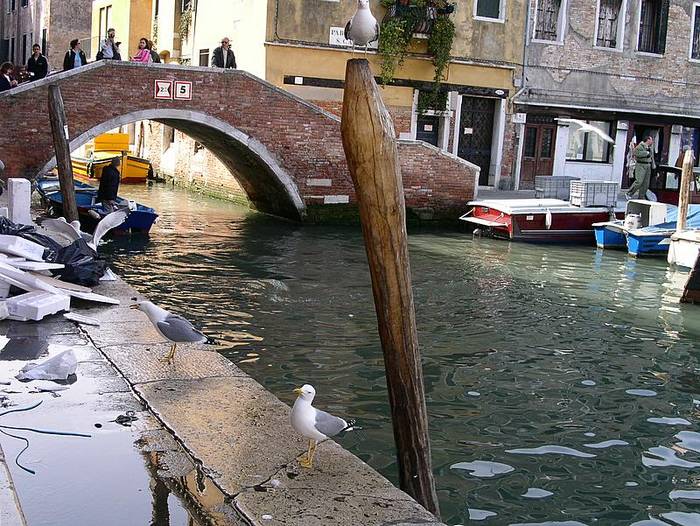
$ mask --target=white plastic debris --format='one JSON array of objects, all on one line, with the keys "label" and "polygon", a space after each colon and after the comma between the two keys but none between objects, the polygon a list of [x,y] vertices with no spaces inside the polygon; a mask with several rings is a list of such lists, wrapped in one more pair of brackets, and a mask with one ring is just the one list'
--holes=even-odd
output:
[{"label": "white plastic debris", "polygon": [[262,516],[262,520],[272,520],[273,518],[273,516],[269,514],[265,514],[263,515]]},{"label": "white plastic debris", "polygon": [[[5,301],[1,301],[3,302],[0,302],[0,320],[5,319],[9,317],[9,314],[7,306]],[[4,343],[1,347],[0,345],[0,350],[4,347]],[[2,282],[0,282],[1,286]]]},{"label": "white plastic debris", "polygon": [[4,235],[0,235],[0,251],[25,258],[32,261],[43,262],[43,256],[45,249],[42,245],[29,241],[18,236],[2,234]]},{"label": "white plastic debris", "polygon": [[4,299],[8,297],[9,297],[11,285],[7,282],[2,280],[0,280],[0,298]]},{"label": "white plastic debris", "polygon": [[61,353],[51,358],[40,364],[29,364],[24,367],[16,377],[19,380],[66,380],[70,375],[75,374],[77,367],[77,359],[72,349]]},{"label": "white plastic debris", "polygon": [[116,274],[109,268],[107,268],[104,274],[100,279],[100,281],[115,281],[118,279]]},{"label": "white plastic debris", "polygon": [[71,321],[74,321],[83,324],[96,326],[100,326],[100,321],[96,319],[85,316],[71,312],[63,313],[63,317]]},{"label": "white plastic debris", "polygon": [[9,219],[16,224],[28,225],[32,224],[30,209],[31,199],[31,184],[29,180],[22,178],[10,178],[8,181]]},{"label": "white plastic debris", "polygon": [[62,311],[70,309],[70,297],[62,294],[53,294],[49,292],[41,291],[32,291],[7,299],[5,303],[6,304],[9,315],[22,318],[38,321],[49,315]]},{"label": "white plastic debris", "polygon": [[0,207],[0,217],[9,218],[9,212],[8,207]]},{"label": "white plastic debris", "polygon": [[22,261],[14,260],[10,259],[7,263],[11,265],[22,270],[33,271],[39,271],[54,270],[63,269],[65,265],[58,263],[37,262],[33,261]]}]

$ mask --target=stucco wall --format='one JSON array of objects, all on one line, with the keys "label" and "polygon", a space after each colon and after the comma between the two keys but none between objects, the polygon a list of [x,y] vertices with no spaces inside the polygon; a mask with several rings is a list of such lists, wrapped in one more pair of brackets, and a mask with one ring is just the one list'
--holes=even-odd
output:
[{"label": "stucco wall", "polygon": [[[534,100],[592,102],[602,107],[616,107],[647,112],[664,111],[700,115],[695,101],[700,91],[700,64],[689,60],[689,45],[691,34],[691,0],[673,0],[670,6],[665,55],[651,56],[636,51],[637,44],[640,2],[627,0],[624,31],[623,47],[620,51],[594,46],[597,12],[597,3],[590,0],[568,0],[567,22],[562,44],[530,42],[526,54],[526,85],[537,91],[530,98]],[[533,12],[535,4],[533,0],[530,7]],[[530,24],[529,35],[534,30]]]}]

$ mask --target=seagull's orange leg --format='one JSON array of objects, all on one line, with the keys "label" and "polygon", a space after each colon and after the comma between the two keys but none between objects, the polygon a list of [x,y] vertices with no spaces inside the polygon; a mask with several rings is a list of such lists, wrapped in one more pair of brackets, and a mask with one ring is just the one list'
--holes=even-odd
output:
[{"label": "seagull's orange leg", "polygon": [[160,359],[160,361],[168,364],[172,364],[174,362],[174,358],[175,356],[177,343],[173,343],[168,353]]}]

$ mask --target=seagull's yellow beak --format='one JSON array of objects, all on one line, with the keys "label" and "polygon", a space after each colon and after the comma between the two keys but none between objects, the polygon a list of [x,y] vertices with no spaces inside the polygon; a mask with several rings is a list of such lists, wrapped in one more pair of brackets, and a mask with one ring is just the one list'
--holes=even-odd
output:
[{"label": "seagull's yellow beak", "polygon": [[130,309],[139,309],[139,305],[138,304],[134,304],[129,306]]},{"label": "seagull's yellow beak", "polygon": [[303,390],[300,388],[296,388],[292,391],[299,396],[301,396],[303,394]]}]

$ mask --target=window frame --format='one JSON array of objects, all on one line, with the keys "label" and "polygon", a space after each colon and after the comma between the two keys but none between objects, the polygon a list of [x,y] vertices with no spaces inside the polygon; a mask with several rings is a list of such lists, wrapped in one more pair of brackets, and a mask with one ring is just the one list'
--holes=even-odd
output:
[{"label": "window frame", "polygon": [[[211,55],[211,48],[201,48],[203,49],[199,49],[199,66],[202,67],[209,67],[210,63]],[[204,64],[202,64],[202,57],[206,55],[206,59]]]},{"label": "window frame", "polygon": [[[597,160],[568,158],[568,152],[569,147],[568,142],[566,146],[565,162],[572,162],[598,164],[600,165],[607,164],[612,165],[614,162],[613,148],[614,144],[604,141],[607,146],[605,160],[599,161]],[[593,119],[581,119],[588,124],[592,122],[605,122],[609,124],[607,133],[613,138],[613,130],[617,128],[613,126],[616,121],[606,121],[604,120],[600,121]],[[589,138],[592,132],[583,134],[583,153],[585,158]],[[569,142],[572,133],[570,127],[569,134]]]},{"label": "window frame", "polygon": [[25,8],[27,8],[29,5],[29,0],[20,0],[20,7]]},{"label": "window frame", "polygon": [[690,31],[688,60],[691,62],[700,63],[700,44],[698,47],[698,58],[693,58],[693,37],[695,32],[696,26],[699,18],[695,15],[699,13],[700,7],[700,0],[692,3],[692,10],[691,27]]},{"label": "window frame", "polygon": [[495,18],[478,15],[478,5],[480,0],[474,0],[473,5],[473,19],[479,21],[497,23],[505,23],[506,3],[507,0],[499,0],[499,14],[497,18]]},{"label": "window frame", "polygon": [[627,0],[622,0],[618,22],[616,47],[597,46],[600,17],[601,0],[597,0],[597,4],[595,28],[593,39],[593,48],[615,52],[624,52],[624,42],[627,11],[627,7],[628,3]]},{"label": "window frame", "polygon": [[[664,43],[664,48],[663,52],[653,52],[640,50],[640,45],[641,29],[643,5],[645,0],[639,0],[639,7],[637,15],[636,34],[635,53],[643,56],[659,58],[663,57],[666,52],[666,46],[668,38],[668,25],[669,13],[667,13],[666,24],[666,31]],[[660,3],[661,15],[663,15],[663,0],[658,0]],[[660,27],[658,31],[662,31]],[[658,40],[657,45],[660,43]]]},{"label": "window frame", "polygon": [[534,10],[532,18],[532,31],[530,34],[530,42],[553,45],[563,45],[567,27],[567,18],[566,14],[568,7],[568,0],[560,0],[560,6],[557,24],[557,40],[552,40],[540,39],[536,38],[537,24],[537,17],[538,5],[541,0],[534,0]]}]

